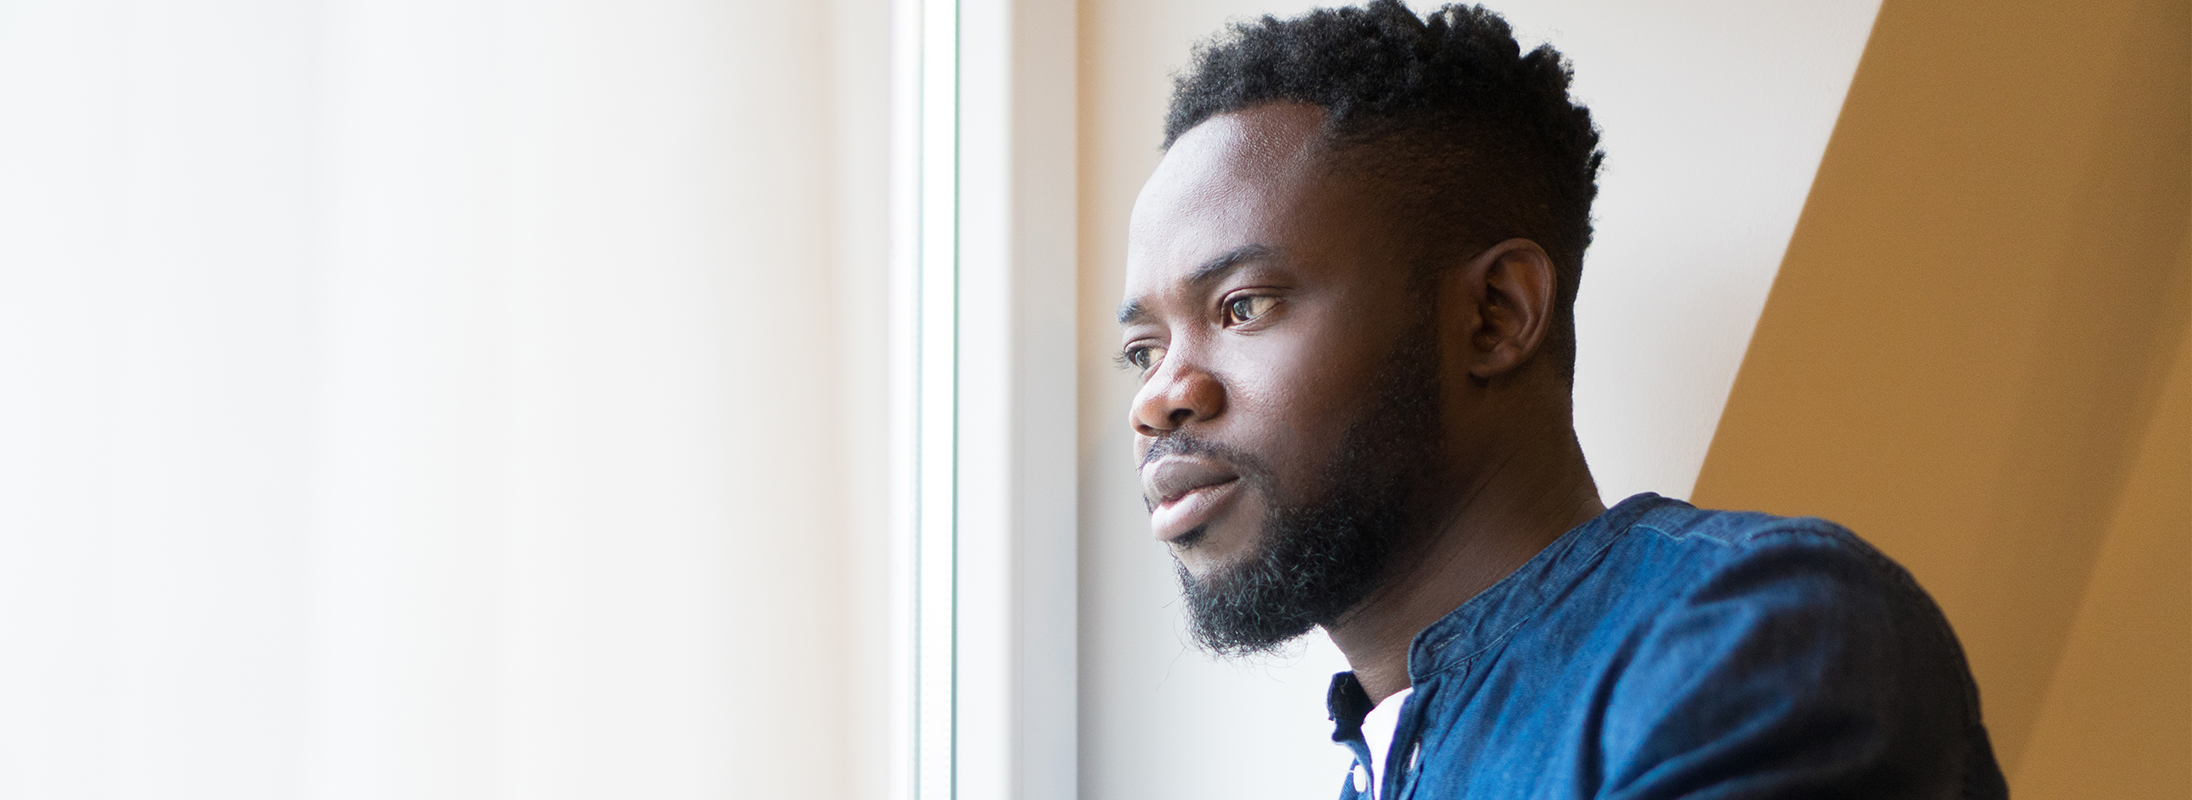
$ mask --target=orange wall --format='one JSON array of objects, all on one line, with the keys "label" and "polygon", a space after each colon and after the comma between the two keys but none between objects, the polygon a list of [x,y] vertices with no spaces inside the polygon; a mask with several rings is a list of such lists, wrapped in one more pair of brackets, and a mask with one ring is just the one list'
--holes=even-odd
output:
[{"label": "orange wall", "polygon": [[1910,567],[1949,613],[1977,672],[1995,746],[2021,797],[2192,797],[2192,438],[2185,363],[2192,289],[2192,5],[2180,0],[2101,0],[2079,3],[1886,1],[1699,478],[1698,504],[1823,516],[1845,523]]}]

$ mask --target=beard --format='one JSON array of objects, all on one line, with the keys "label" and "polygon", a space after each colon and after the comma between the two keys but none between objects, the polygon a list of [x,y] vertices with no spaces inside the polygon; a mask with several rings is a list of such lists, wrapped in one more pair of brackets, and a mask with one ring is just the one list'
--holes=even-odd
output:
[{"label": "beard", "polygon": [[[1319,625],[1329,625],[1380,585],[1395,551],[1403,544],[1410,502],[1435,465],[1442,433],[1437,412],[1439,393],[1437,340],[1428,307],[1392,348],[1374,381],[1374,401],[1345,430],[1339,450],[1314,473],[1316,482],[1302,497],[1290,496],[1278,486],[1268,466],[1252,456],[1179,434],[1154,443],[1149,459],[1169,453],[1197,453],[1224,459],[1236,466],[1243,481],[1266,497],[1270,510],[1255,545],[1237,562],[1218,567],[1199,580],[1176,561],[1193,639],[1205,650],[1227,658],[1270,653]],[[1190,546],[1203,535],[1198,529],[1182,537]]]}]

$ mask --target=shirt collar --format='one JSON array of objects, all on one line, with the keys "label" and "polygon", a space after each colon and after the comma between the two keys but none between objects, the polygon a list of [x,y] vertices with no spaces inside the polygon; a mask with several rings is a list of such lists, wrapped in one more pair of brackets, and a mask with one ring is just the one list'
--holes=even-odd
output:
[{"label": "shirt collar", "polygon": [[1343,743],[1362,740],[1361,726],[1367,714],[1375,706],[1350,670],[1334,674],[1328,691],[1327,704],[1329,718],[1335,723],[1333,741]]},{"label": "shirt collar", "polygon": [[1563,534],[1521,567],[1418,633],[1411,643],[1408,662],[1411,683],[1419,684],[1432,676],[1464,664],[1534,615],[1548,600],[1566,589],[1623,533],[1648,511],[1675,502],[1649,492],[1632,496],[1597,517]]},{"label": "shirt collar", "polygon": [[[1592,520],[1567,532],[1521,567],[1418,633],[1411,642],[1409,665],[1411,684],[1420,684],[1433,675],[1462,664],[1526,620],[1546,601],[1575,580],[1611,543],[1649,511],[1676,502],[1648,492],[1632,496]],[[1327,693],[1328,716],[1334,723],[1333,741],[1353,745],[1362,741],[1361,723],[1374,705],[1351,671],[1334,674]]]}]

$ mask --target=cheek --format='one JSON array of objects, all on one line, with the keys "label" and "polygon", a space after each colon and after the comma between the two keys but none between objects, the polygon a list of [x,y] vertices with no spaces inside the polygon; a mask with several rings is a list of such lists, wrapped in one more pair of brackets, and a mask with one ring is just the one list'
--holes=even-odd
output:
[{"label": "cheek", "polygon": [[1370,400],[1369,391],[1382,357],[1365,354],[1364,348],[1344,346],[1353,342],[1275,341],[1244,349],[1242,362],[1229,383],[1229,412],[1244,444],[1250,444],[1273,472],[1282,493],[1299,493],[1333,455]]}]

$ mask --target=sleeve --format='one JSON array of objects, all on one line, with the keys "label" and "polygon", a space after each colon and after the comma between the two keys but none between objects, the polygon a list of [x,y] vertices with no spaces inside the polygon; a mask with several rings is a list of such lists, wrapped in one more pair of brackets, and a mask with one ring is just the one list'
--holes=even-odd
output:
[{"label": "sleeve", "polygon": [[1962,653],[1939,610],[1903,569],[1847,533],[1818,521],[1792,520],[1797,524],[1751,537],[1633,640],[1631,656],[1611,687],[1600,732],[1604,798],[1628,800],[1767,798],[1942,798],[2007,796],[1979,717],[1976,691]]}]

